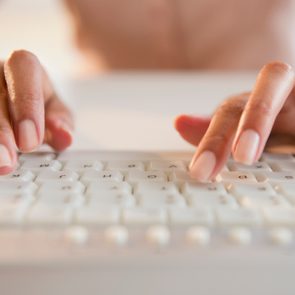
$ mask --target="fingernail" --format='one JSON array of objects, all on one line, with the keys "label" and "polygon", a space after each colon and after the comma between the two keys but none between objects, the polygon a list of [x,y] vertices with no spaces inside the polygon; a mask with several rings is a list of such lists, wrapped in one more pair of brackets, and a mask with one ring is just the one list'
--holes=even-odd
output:
[{"label": "fingernail", "polygon": [[68,123],[62,120],[58,120],[56,123],[56,126],[61,129],[67,132],[67,133],[72,134],[73,132],[72,128],[70,127]]},{"label": "fingernail", "polygon": [[33,121],[31,120],[24,120],[20,122],[18,131],[19,133],[18,137],[19,141],[19,146],[20,150],[25,151],[30,151],[37,147],[39,144],[38,136],[36,127]]},{"label": "fingernail", "polygon": [[244,164],[248,164],[249,165],[253,163],[255,159],[259,144],[260,138],[257,132],[253,130],[250,129],[243,132],[242,133],[239,139],[234,152],[234,158],[235,160]]},{"label": "fingernail", "polygon": [[193,159],[190,165],[190,175],[194,178],[200,181],[205,181],[209,179],[213,172],[216,164],[216,158],[214,153],[210,151],[205,151],[199,155],[196,159]]},{"label": "fingernail", "polygon": [[8,150],[4,145],[0,144],[0,168],[4,167],[8,167],[12,166],[12,160],[11,158]]}]

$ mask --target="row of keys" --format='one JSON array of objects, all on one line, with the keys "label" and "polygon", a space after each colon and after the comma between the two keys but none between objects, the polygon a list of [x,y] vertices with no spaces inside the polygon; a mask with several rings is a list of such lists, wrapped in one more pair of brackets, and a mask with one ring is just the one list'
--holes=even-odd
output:
[{"label": "row of keys", "polygon": [[[200,226],[191,226],[184,232],[184,238],[187,244],[194,246],[208,246],[212,239],[212,233],[208,227]],[[171,241],[171,232],[167,226],[157,225],[147,228],[144,235],[147,242],[153,246],[160,247],[168,246]],[[105,240],[108,244],[121,247],[127,245],[130,238],[129,230],[125,226],[119,225],[108,226],[104,231],[104,236]],[[231,244],[248,245],[253,241],[253,233],[249,228],[243,227],[233,227],[223,234]],[[277,227],[277,228],[268,229],[266,238],[275,245],[287,246],[294,242],[294,237],[293,231],[287,228]],[[74,226],[66,230],[65,235],[67,241],[79,245],[87,243],[89,236],[88,228],[81,226]]]}]

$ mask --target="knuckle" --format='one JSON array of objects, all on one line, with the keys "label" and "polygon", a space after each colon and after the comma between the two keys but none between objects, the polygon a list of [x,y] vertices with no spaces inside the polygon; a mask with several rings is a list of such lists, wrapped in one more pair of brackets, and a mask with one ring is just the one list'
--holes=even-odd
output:
[{"label": "knuckle", "polygon": [[247,106],[247,111],[249,111],[251,113],[256,113],[258,117],[259,116],[269,117],[272,116],[272,115],[274,111],[273,106],[261,99],[251,103]]},{"label": "knuckle", "polygon": [[293,73],[293,70],[291,66],[287,63],[280,61],[273,61],[263,66],[262,71],[277,73],[279,74],[290,73],[290,72]]},{"label": "knuckle", "polygon": [[34,64],[38,62],[38,58],[32,53],[26,50],[20,49],[21,50],[17,50],[13,51],[7,61],[8,66],[9,65],[12,65],[17,64],[24,61]]},{"label": "knuckle", "polygon": [[244,108],[245,102],[245,100],[239,97],[234,97],[230,98],[221,104],[218,108],[216,112],[217,115],[228,116],[230,116],[234,114],[241,114]]},{"label": "knuckle", "polygon": [[0,124],[0,134],[1,138],[3,136],[11,136],[12,134],[12,130],[9,124],[7,123],[3,123],[5,124]]},{"label": "knuckle", "polygon": [[229,140],[229,137],[225,132],[221,132],[217,134],[210,134],[205,138],[206,146],[211,149],[216,150],[216,149],[221,147],[227,144]]}]

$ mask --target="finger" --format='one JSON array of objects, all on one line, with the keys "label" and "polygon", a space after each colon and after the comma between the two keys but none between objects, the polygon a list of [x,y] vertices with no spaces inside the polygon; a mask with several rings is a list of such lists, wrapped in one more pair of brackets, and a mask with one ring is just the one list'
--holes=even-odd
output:
[{"label": "finger", "polygon": [[17,159],[15,147],[14,136],[12,128],[11,128],[9,115],[7,102],[8,98],[5,81],[3,71],[3,64],[0,64],[0,175],[6,174],[12,171],[16,165]]},{"label": "finger", "polygon": [[30,152],[43,142],[44,134],[44,106],[43,75],[42,68],[37,58],[32,53],[22,50],[13,53],[4,65],[4,71],[9,97],[9,107],[14,131],[17,144],[19,148],[22,152]]},{"label": "finger", "polygon": [[201,141],[197,150],[190,164],[190,176],[200,181],[207,181],[215,177],[218,172],[222,169],[230,154],[232,144],[238,122],[243,109],[248,97],[248,94],[243,94],[239,96],[229,99],[218,108],[213,117],[206,133]]},{"label": "finger", "polygon": [[175,120],[174,125],[176,129],[185,140],[194,145],[198,145],[203,136],[207,130],[208,127],[210,123],[211,118],[206,118],[194,116],[184,115],[179,115]]},{"label": "finger", "polygon": [[46,108],[45,126],[46,124],[46,142],[50,145],[56,150],[61,151],[70,146],[73,140],[73,128],[74,130],[73,122],[73,118],[71,113],[61,100],[60,100],[55,93],[44,107]]},{"label": "finger", "polygon": [[233,146],[234,159],[245,164],[251,164],[259,158],[264,148],[273,126],[275,120],[277,116],[291,92],[294,86],[295,80],[295,76],[291,67],[286,64],[278,62],[274,62],[263,67],[257,78],[256,84],[247,104],[246,105],[240,120]]}]

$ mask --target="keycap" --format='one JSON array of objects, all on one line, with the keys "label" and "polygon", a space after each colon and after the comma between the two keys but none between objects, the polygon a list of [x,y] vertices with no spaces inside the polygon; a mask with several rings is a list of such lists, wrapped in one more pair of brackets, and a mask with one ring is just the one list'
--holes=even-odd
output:
[{"label": "keycap", "polygon": [[86,183],[97,181],[101,182],[102,181],[123,181],[123,174],[118,171],[99,171],[89,170],[82,174],[81,181],[82,182],[88,184]]},{"label": "keycap", "polygon": [[267,225],[274,226],[295,226],[295,209],[293,208],[288,208],[284,209],[278,208],[266,208],[263,210],[263,214],[264,220]]},{"label": "keycap", "polygon": [[77,226],[71,226],[65,230],[65,232],[64,236],[66,241],[72,243],[70,244],[82,245],[86,244],[89,238],[89,233],[88,229],[83,226],[79,226],[75,225]]},{"label": "keycap", "polygon": [[230,229],[229,228],[228,235],[229,241],[235,244],[242,245],[247,245],[251,243],[252,239],[252,233],[250,229],[245,227],[234,227]]},{"label": "keycap", "polygon": [[33,199],[32,195],[6,194],[8,195],[0,195],[0,226],[9,226],[21,224],[23,220],[25,214],[28,209],[33,202],[34,198]]},{"label": "keycap", "polygon": [[227,186],[228,191],[233,195],[239,197],[243,197],[270,196],[275,196],[276,192],[273,188],[269,183],[260,183],[250,184],[232,183]]},{"label": "keycap", "polygon": [[37,190],[38,186],[34,183],[29,181],[23,182],[25,181],[16,181],[14,182],[1,182],[0,185],[0,194],[7,192],[22,193],[33,193]]},{"label": "keycap", "polygon": [[83,195],[79,193],[66,192],[58,193],[43,192],[43,193],[37,195],[35,203],[39,205],[48,206],[64,206],[69,205],[67,206],[77,207],[82,205],[85,201],[85,199]]},{"label": "keycap", "polygon": [[129,208],[123,210],[123,223],[127,225],[144,225],[161,224],[165,224],[167,221],[167,212],[165,209],[159,208]]},{"label": "keycap", "polygon": [[111,171],[113,170],[126,172],[134,170],[139,170],[144,171],[145,169],[144,163],[139,161],[108,161],[106,165],[106,170],[110,170]]},{"label": "keycap", "polygon": [[229,183],[233,182],[246,183],[257,183],[257,181],[253,173],[249,172],[230,171],[229,172],[225,171],[217,175],[216,180],[220,182],[220,181],[225,182],[229,182]]},{"label": "keycap", "polygon": [[183,161],[166,161],[156,160],[158,161],[153,161],[149,162],[148,169],[148,170],[155,171],[173,172],[174,171],[186,171],[187,169]]},{"label": "keycap", "polygon": [[130,184],[126,182],[115,181],[109,180],[111,181],[92,181],[87,184],[87,188],[86,193],[88,195],[95,194],[101,192],[109,192],[126,193],[130,193],[132,192],[132,188]]},{"label": "keycap", "polygon": [[142,181],[159,181],[163,182],[167,181],[167,176],[164,172],[156,171],[137,171],[133,170],[135,171],[129,171],[126,176],[126,181],[134,183]]},{"label": "keycap", "polygon": [[193,226],[189,228],[186,233],[186,239],[188,243],[192,245],[205,246],[209,244],[211,239],[211,235],[210,231],[207,227],[201,226]]},{"label": "keycap", "polygon": [[274,196],[268,195],[258,195],[254,196],[249,196],[239,197],[238,200],[239,204],[244,207],[249,208],[258,208],[256,209],[263,208],[271,207],[278,208],[290,208],[291,206],[289,202],[283,197],[279,195],[272,195]]},{"label": "keycap", "polygon": [[110,225],[119,223],[120,219],[120,210],[118,206],[89,206],[85,205],[75,210],[75,223],[78,224],[90,225],[95,226]]},{"label": "keycap", "polygon": [[227,193],[222,183],[208,183],[190,182],[186,182],[182,187],[181,191],[184,195],[188,197],[193,196],[202,196],[206,197],[222,195],[226,195]]},{"label": "keycap", "polygon": [[8,182],[6,181],[15,182],[13,181],[20,182],[28,182],[32,181],[35,177],[35,176],[31,171],[27,170],[18,170],[14,172],[9,174],[0,176],[0,187],[2,182]]},{"label": "keycap", "polygon": [[50,161],[56,158],[56,154],[55,153],[47,152],[36,152],[32,153],[24,153],[19,155],[19,161],[23,162],[28,160],[39,161]]},{"label": "keycap", "polygon": [[62,163],[56,160],[45,160],[33,159],[31,160],[25,160],[21,166],[20,168],[23,170],[39,171],[46,170],[54,170],[56,171],[61,169],[62,167]]},{"label": "keycap", "polygon": [[194,208],[172,208],[168,210],[170,224],[174,226],[195,225],[213,226],[215,221],[215,218],[212,210],[207,208],[198,209]]},{"label": "keycap", "polygon": [[72,208],[68,206],[54,206],[38,205],[34,205],[28,212],[25,218],[25,222],[27,225],[38,226],[61,226],[66,225],[70,223],[72,219]]},{"label": "keycap", "polygon": [[68,170],[81,172],[88,171],[88,170],[101,171],[103,168],[103,163],[99,162],[101,161],[94,160],[90,160],[76,159],[74,160],[70,160],[65,162],[64,166],[64,170]]},{"label": "keycap", "polygon": [[216,210],[216,216],[218,224],[222,226],[256,226],[261,225],[262,221],[262,220],[261,216],[257,210],[247,209],[243,208],[235,209],[224,208],[220,208]]},{"label": "keycap", "polygon": [[45,171],[41,171],[37,176],[35,182],[38,183],[48,182],[53,181],[57,182],[58,181],[64,182],[65,181],[72,181],[72,182],[76,181],[79,177],[80,176],[76,173],[72,171],[59,171],[47,170]]},{"label": "keycap", "polygon": [[269,162],[276,161],[292,161],[293,159],[293,158],[291,154],[284,154],[268,153],[264,152],[261,158],[262,160],[263,161],[267,161],[265,162],[271,161]]},{"label": "keycap", "polygon": [[122,193],[114,191],[109,191],[105,192],[101,191],[100,192],[94,193],[87,196],[88,204],[90,206],[96,206],[94,207],[103,206],[112,206],[112,205],[126,208],[129,207],[134,207],[136,202],[134,196],[130,194],[126,193]]},{"label": "keycap", "polygon": [[179,189],[178,188],[174,183],[168,182],[159,182],[161,181],[155,182],[142,181],[137,183],[134,186],[134,193],[139,195],[142,194],[164,193],[167,194],[177,194],[179,193]]},{"label": "keycap", "polygon": [[270,165],[275,172],[291,172],[295,173],[295,162],[293,161],[282,161],[280,162],[276,162],[270,163]]},{"label": "keycap", "polygon": [[119,225],[114,225],[107,228],[104,233],[105,239],[109,244],[117,246],[123,246],[127,244],[129,238],[129,234],[128,230],[125,226]]},{"label": "keycap", "polygon": [[295,179],[295,173],[289,172],[266,172],[264,173],[257,173],[256,175],[259,180],[259,181],[272,182],[276,183],[277,182],[284,182],[288,183],[289,182],[294,183]]},{"label": "keycap", "polygon": [[170,233],[169,229],[165,226],[161,225],[154,225],[147,229],[146,234],[146,238],[149,243],[155,246],[167,246],[170,241]]},{"label": "keycap", "polygon": [[164,192],[160,193],[154,192],[156,193],[145,193],[137,194],[135,195],[139,206],[147,208],[147,207],[156,208],[162,207],[166,208],[171,207],[177,207],[179,208],[186,207],[186,202],[184,198],[184,197],[179,194],[168,194]]},{"label": "keycap", "polygon": [[283,183],[278,183],[274,185],[275,189],[279,192],[278,193],[283,195],[286,196],[289,201],[294,205],[295,205],[295,183],[287,183],[281,182]]},{"label": "keycap", "polygon": [[278,245],[285,245],[283,246],[289,245],[292,243],[294,238],[293,233],[290,229],[282,227],[277,227],[270,230],[268,235],[272,243]]},{"label": "keycap", "polygon": [[229,169],[230,171],[247,172],[265,172],[272,171],[272,170],[268,164],[264,162],[258,162],[252,165],[246,165],[234,162],[235,161],[230,161],[228,164]]},{"label": "keycap", "polygon": [[187,196],[187,198],[189,206],[196,208],[220,208],[225,207],[232,208],[236,208],[239,206],[238,205],[235,199],[231,196],[227,194],[223,195],[215,195],[211,194],[213,195],[191,195]]},{"label": "keycap", "polygon": [[186,182],[190,182],[194,181],[190,176],[188,172],[186,171],[176,170],[170,173],[169,174],[169,181],[181,183]]},{"label": "keycap", "polygon": [[72,193],[81,194],[83,193],[85,189],[84,185],[80,182],[64,181],[62,182],[58,181],[56,182],[52,181],[50,182],[46,182],[41,184],[39,189],[38,192],[40,194],[60,194],[65,194]]}]

